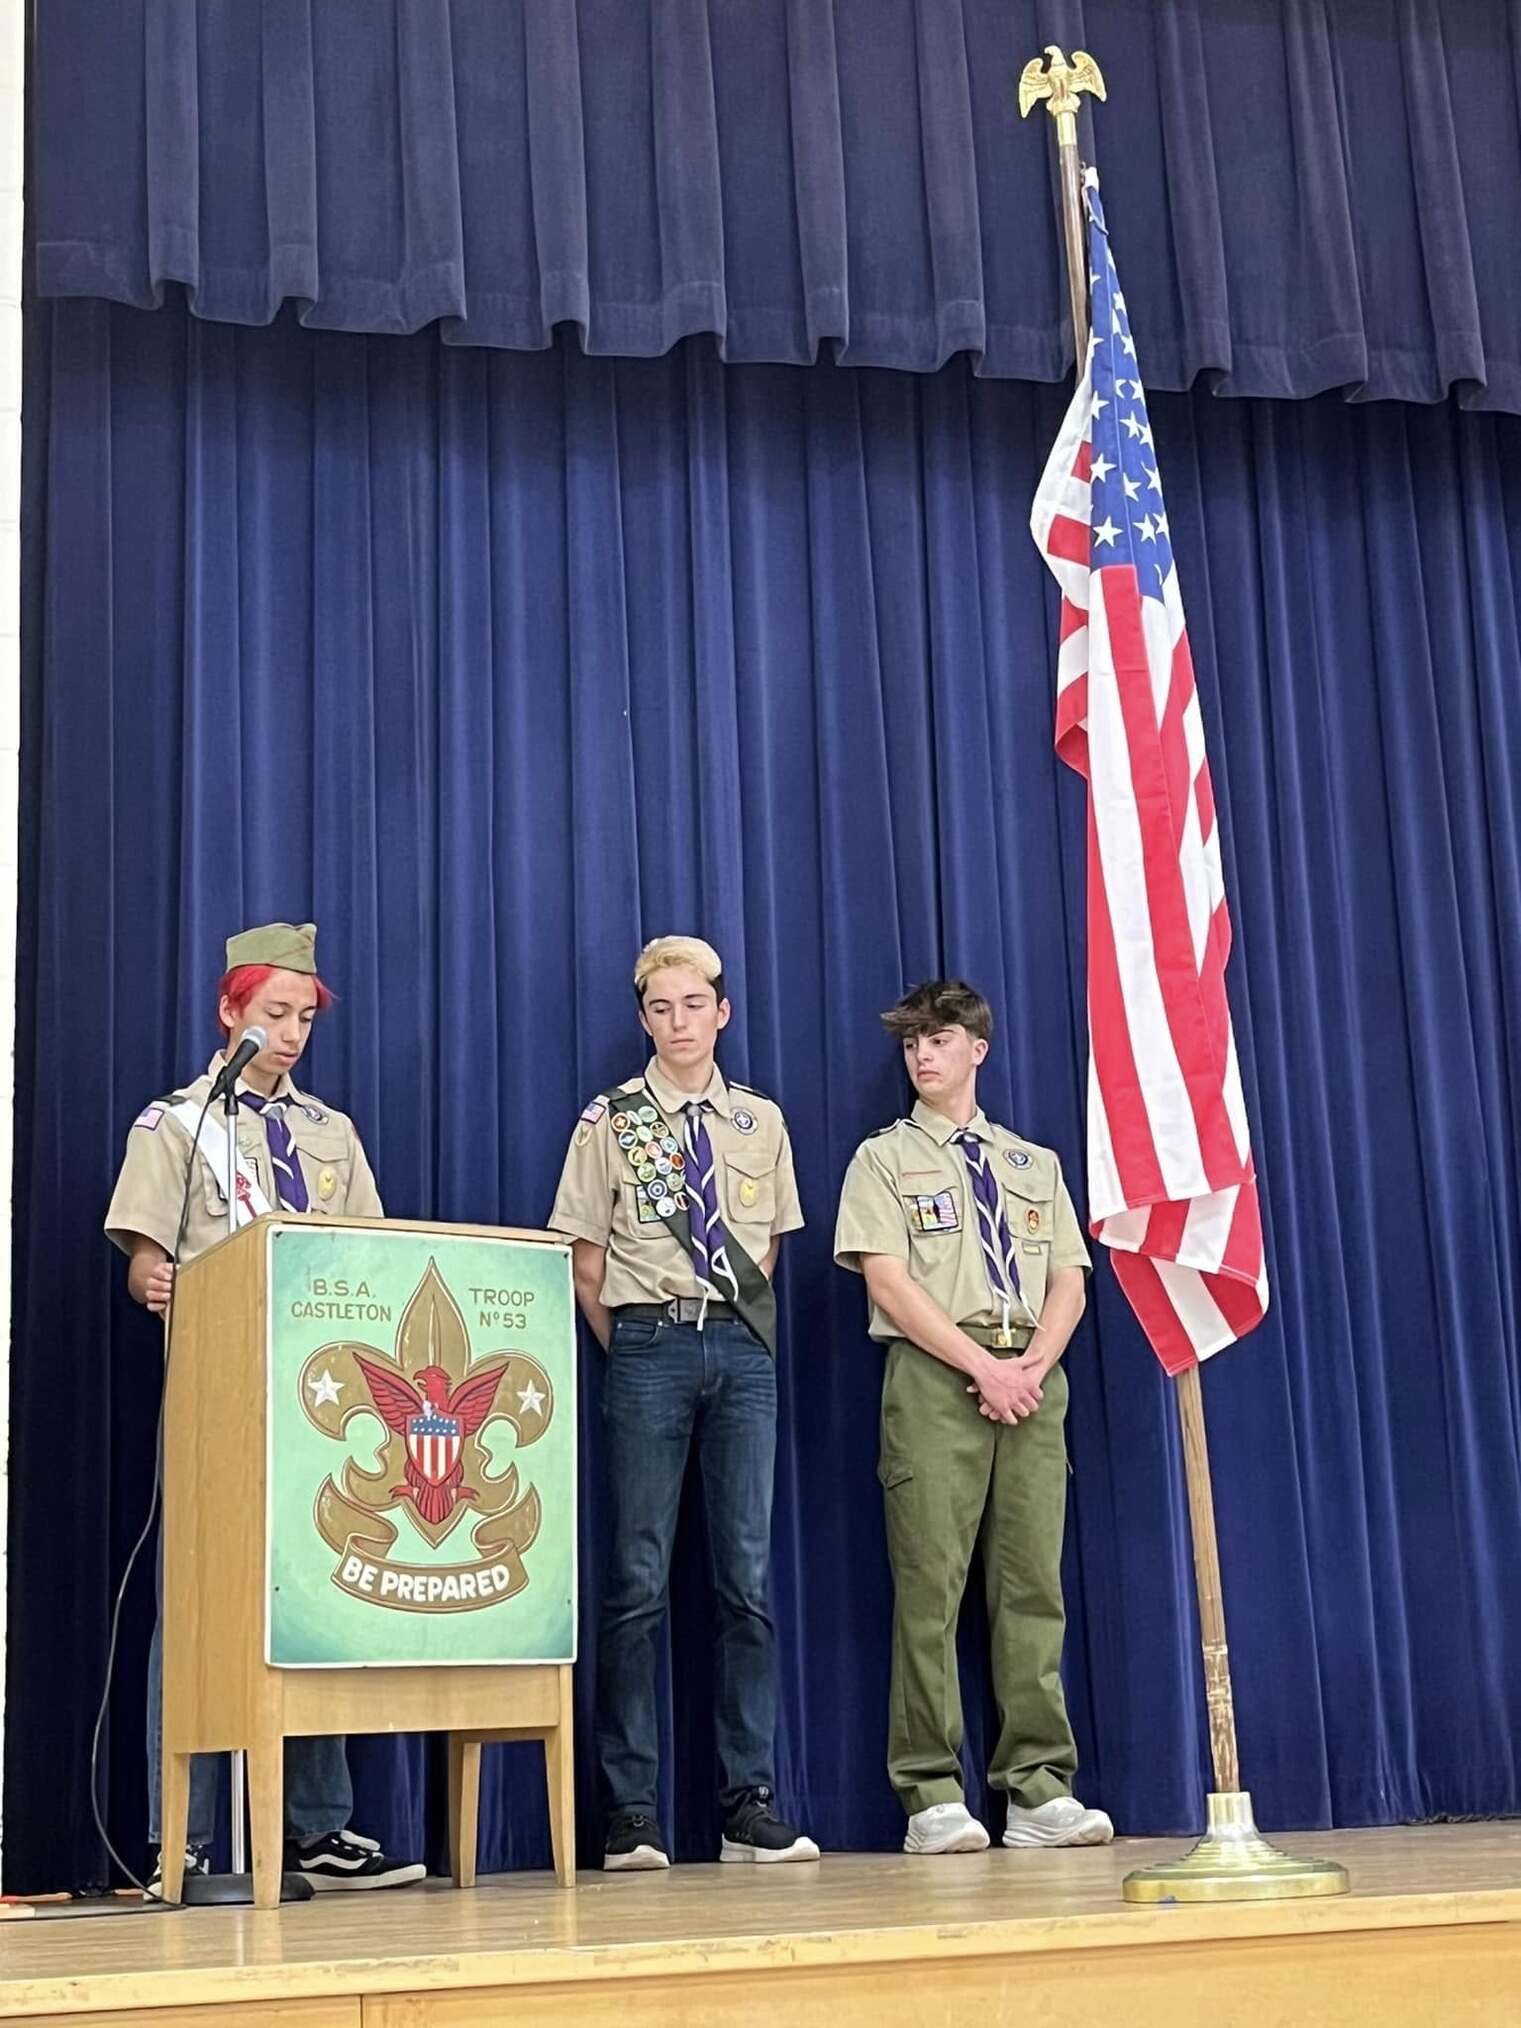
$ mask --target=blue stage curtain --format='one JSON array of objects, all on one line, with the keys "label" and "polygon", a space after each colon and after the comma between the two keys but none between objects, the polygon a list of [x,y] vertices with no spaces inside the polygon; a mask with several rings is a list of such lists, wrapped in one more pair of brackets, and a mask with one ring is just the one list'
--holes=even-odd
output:
[{"label": "blue stage curtain", "polygon": [[1020,68],[1049,41],[1094,52],[1113,90],[1096,123],[1096,151],[1149,386],[1286,397],[1340,388],[1361,396],[1521,409],[1521,287],[1513,245],[1521,204],[1521,46],[1508,0],[928,0],[203,0],[50,0],[37,10],[33,102],[41,147],[29,195],[39,291],[153,305],[176,283],[206,319],[264,324],[289,300],[314,327],[402,334],[436,322],[445,343],[536,349],[569,322],[595,355],[656,356],[690,333],[714,333],[727,360],[808,363],[830,348],[842,363],[931,370],[965,351],[987,375],[1058,380],[1069,364],[1048,119],[1016,114]]},{"label": "blue stage curtain", "polygon": [[[111,1586],[146,1499],[160,1350],[98,1228],[127,1128],[140,1104],[207,1060],[223,935],[248,920],[314,915],[339,1004],[318,1026],[308,1081],[357,1117],[394,1215],[540,1222],[580,1103],[642,1059],[628,976],[642,937],[696,928],[720,946],[737,1008],[723,1060],[787,1105],[809,1228],[783,1247],[782,1424],[775,1537],[783,1796],[828,1847],[891,1848],[902,1829],[883,1771],[889,1596],[875,1458],[880,1359],[865,1340],[862,1286],[829,1262],[835,1194],[854,1144],[903,1106],[901,1074],[876,1017],[907,982],[949,968],[979,981],[1001,1014],[984,1090],[990,1110],[1058,1149],[1083,1197],[1083,792],[1051,755],[1054,604],[1024,522],[1060,395],[970,374],[722,367],[702,340],[639,363],[475,350],[64,303],[35,311],[27,398],[25,794],[15,1221],[16,1325],[6,1847],[14,1885],[100,1874],[84,1793]],[[1302,1826],[1521,1809],[1518,1120],[1521,1116],[1521,423],[1456,410],[1170,399],[1154,412],[1209,730],[1238,939],[1231,979],[1269,1223],[1275,1306],[1265,1327],[1205,1372],[1246,1777],[1267,1824]],[[1185,1829],[1199,1820],[1206,1754],[1172,1398],[1102,1261],[1072,1354],[1069,1689],[1082,1753],[1081,1790],[1132,1833]],[[677,1573],[665,1814],[679,1857],[716,1852],[709,1615],[695,1510]],[[401,1848],[442,1857],[438,1745],[357,1746],[361,1822]],[[113,1823],[140,1850],[146,1577],[131,1596],[107,1750]],[[542,1783],[530,1749],[492,1751],[483,1863],[547,1863]],[[584,1661],[596,1642],[599,1354],[584,1358]],[[991,1740],[982,1641],[969,1625],[971,1799]],[[583,1730],[581,1835],[598,1829]]]}]

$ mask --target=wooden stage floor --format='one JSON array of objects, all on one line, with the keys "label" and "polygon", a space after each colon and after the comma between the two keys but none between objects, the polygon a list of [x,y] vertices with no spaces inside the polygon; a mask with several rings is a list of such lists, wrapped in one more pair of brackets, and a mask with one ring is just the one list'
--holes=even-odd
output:
[{"label": "wooden stage floor", "polygon": [[652,2028],[759,2022],[831,2028],[870,2023],[1121,2023],[1123,2028],[1326,2028],[1521,2023],[1521,1823],[1292,1836],[1286,1848],[1337,1855],[1352,1871],[1353,1894],[1321,1901],[1131,1908],[1118,1897],[1123,1872],[1183,1848],[1174,1841],[1125,1841],[1101,1850],[914,1859],[896,1855],[827,1857],[819,1867],[683,1866],[663,1875],[585,1876],[570,1893],[544,1875],[495,1875],[470,1892],[445,1884],[371,1895],[333,1895],[271,1913],[214,1909],[0,1923],[0,2016],[113,2028],[242,2028],[257,2021],[296,2028],[458,2028],[482,2021]]}]

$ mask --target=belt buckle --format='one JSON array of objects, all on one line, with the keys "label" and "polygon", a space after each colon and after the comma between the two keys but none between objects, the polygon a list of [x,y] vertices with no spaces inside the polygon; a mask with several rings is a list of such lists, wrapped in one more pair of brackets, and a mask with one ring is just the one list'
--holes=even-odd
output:
[{"label": "belt buckle", "polygon": [[1014,1349],[1015,1343],[1012,1331],[999,1329],[993,1333],[991,1344],[994,1349]]}]

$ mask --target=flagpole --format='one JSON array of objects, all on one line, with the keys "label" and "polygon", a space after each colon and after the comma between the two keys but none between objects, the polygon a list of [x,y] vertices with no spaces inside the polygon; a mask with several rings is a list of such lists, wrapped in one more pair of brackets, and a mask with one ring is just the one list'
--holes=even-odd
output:
[{"label": "flagpole", "polygon": [[[1123,1879],[1123,1898],[1136,1902],[1250,1900],[1348,1893],[1348,1872],[1335,1860],[1298,1859],[1281,1852],[1257,1832],[1249,1793],[1242,1789],[1210,1467],[1199,1366],[1182,1369],[1175,1381],[1189,1512],[1214,1788],[1207,1798],[1208,1828],[1193,1848],[1180,1859],[1133,1871]],[[1098,64],[1085,51],[1074,51],[1070,65],[1059,46],[1047,45],[1048,69],[1037,56],[1024,67],[1018,88],[1021,118],[1043,101],[1055,123],[1071,316],[1078,377],[1087,358],[1090,326],[1087,240],[1077,122],[1081,95],[1108,96]]]},{"label": "flagpole", "polygon": [[1210,1743],[1216,1794],[1240,1794],[1239,1760],[1210,1468],[1199,1368],[1196,1364],[1177,1374],[1175,1386],[1182,1436],[1186,1485],[1189,1508]]}]

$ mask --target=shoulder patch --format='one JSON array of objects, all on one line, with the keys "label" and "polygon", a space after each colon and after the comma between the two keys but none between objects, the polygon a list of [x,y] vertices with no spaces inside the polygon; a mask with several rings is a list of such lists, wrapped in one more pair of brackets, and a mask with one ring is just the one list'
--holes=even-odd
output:
[{"label": "shoulder patch", "polygon": [[145,1108],[133,1121],[133,1128],[148,1131],[156,1131],[164,1115],[164,1105],[154,1104]]},{"label": "shoulder patch", "polygon": [[602,1118],[608,1108],[605,1100],[598,1098],[590,1102],[582,1111],[579,1117],[581,1121],[589,1126],[594,1125]]}]

